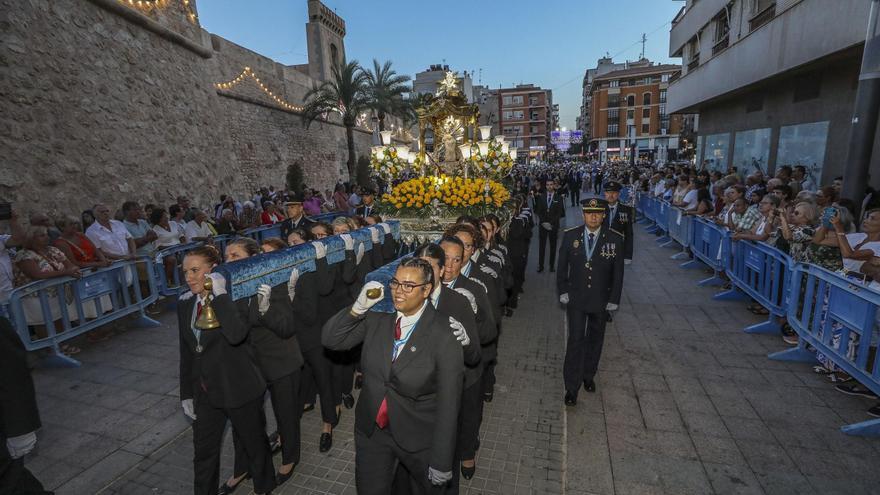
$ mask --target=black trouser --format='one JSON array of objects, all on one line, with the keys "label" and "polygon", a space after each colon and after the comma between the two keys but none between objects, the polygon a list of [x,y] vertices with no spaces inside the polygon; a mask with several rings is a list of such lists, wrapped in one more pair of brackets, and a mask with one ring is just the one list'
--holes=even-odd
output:
[{"label": "black trouser", "polygon": [[601,179],[594,181],[593,187],[594,191],[595,194],[599,194],[601,191]]},{"label": "black trouser", "polygon": [[607,318],[607,312],[587,313],[574,308],[570,304],[567,308],[568,330],[568,339],[563,372],[566,391],[576,396],[580,388],[584,382],[593,380],[596,373],[601,355]]},{"label": "black trouser", "polygon": [[328,358],[331,363],[331,373],[334,390],[334,400],[336,405],[342,404],[342,396],[352,394],[356,358],[357,354],[356,349],[351,349],[346,351],[325,351]]},{"label": "black trouser", "polygon": [[[303,352],[303,354],[308,372],[303,374],[304,385],[302,389],[305,393],[303,403],[314,404],[314,391],[316,384],[321,408],[321,414],[323,421],[335,427],[339,421],[336,412],[337,402],[334,393],[331,368],[332,364],[325,355],[324,347],[317,347]],[[306,381],[310,384],[305,385]]]},{"label": "black trouser", "polygon": [[525,277],[525,272],[527,264],[527,260],[525,255],[517,255],[517,257],[512,257],[513,283],[511,289],[507,306],[511,308],[516,308],[518,304],[518,298],[523,286]]},{"label": "black trouser", "polygon": [[480,379],[469,387],[463,388],[458,420],[458,429],[457,456],[459,460],[469,460],[475,458],[483,412],[482,389],[482,381]]},{"label": "black trouser", "polygon": [[497,363],[497,354],[498,344],[501,332],[500,320],[497,326],[498,332],[498,337],[491,343],[481,347],[482,356],[482,360],[484,367],[480,382],[480,388],[483,394],[492,394],[496,382],[495,371],[495,367]]},{"label": "black trouser", "polygon": [[[355,428],[356,470],[356,486],[358,495],[386,495],[390,493],[408,493],[415,495],[443,493],[444,487],[434,487],[428,479],[430,449],[413,452],[408,452],[398,445],[388,430],[377,427],[370,438]],[[392,492],[392,484],[396,475],[396,469],[406,469],[409,477],[398,476],[398,486],[406,477],[409,481],[409,491],[399,486]]]},{"label": "black trouser", "polygon": [[13,459],[7,450],[6,439],[3,435],[0,435],[0,495],[51,495],[52,492],[46,491],[41,483],[24,465],[24,458]]},{"label": "black trouser", "polygon": [[[291,374],[269,383],[268,387],[275,416],[282,447],[282,465],[299,464],[301,452],[301,443],[300,422],[302,411],[302,405],[299,397],[300,371]],[[237,431],[233,428],[233,439],[235,454],[234,469],[233,476],[238,477],[248,472],[250,461],[244,448],[243,442]]]},{"label": "black trouser", "polygon": [[581,187],[577,186],[570,187],[571,206],[578,206],[580,201],[580,188]]},{"label": "black trouser", "polygon": [[548,231],[543,226],[539,225],[539,260],[538,265],[540,270],[544,268],[545,251],[547,242],[549,240],[550,249],[549,258],[549,265],[551,269],[555,269],[556,252],[557,242],[558,226]]},{"label": "black trouser", "polygon": [[223,437],[227,420],[231,421],[233,429],[237,434],[249,462],[247,471],[252,475],[255,493],[267,493],[275,487],[275,473],[265,428],[265,420],[262,409],[263,396],[239,407],[230,409],[217,408],[209,404],[206,397],[197,390],[194,402],[197,419],[193,424],[194,464],[194,495],[216,495],[219,486],[220,460]]}]

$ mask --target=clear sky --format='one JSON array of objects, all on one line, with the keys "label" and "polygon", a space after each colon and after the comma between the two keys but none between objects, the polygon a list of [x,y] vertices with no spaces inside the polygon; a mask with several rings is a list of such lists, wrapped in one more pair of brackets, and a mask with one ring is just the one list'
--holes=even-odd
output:
[{"label": "clear sky", "polygon": [[[456,0],[436,1],[414,0],[323,0],[325,4],[345,20],[347,31],[345,43],[347,57],[371,66],[373,58],[392,61],[397,71],[412,76],[432,64],[447,63],[452,70],[474,72],[474,83],[481,82],[494,88],[522,83],[531,83],[553,90],[554,102],[560,106],[560,126],[574,128],[581,101],[581,84],[584,72],[607,52],[618,62],[637,59],[641,51],[640,35],[647,33],[645,53],[650,60],[663,63],[680,63],[679,59],[668,59],[668,34],[671,21],[684,2],[675,0]],[[307,0],[197,0],[200,21],[205,29],[285,64],[298,64],[307,62],[305,28],[307,20]]]}]

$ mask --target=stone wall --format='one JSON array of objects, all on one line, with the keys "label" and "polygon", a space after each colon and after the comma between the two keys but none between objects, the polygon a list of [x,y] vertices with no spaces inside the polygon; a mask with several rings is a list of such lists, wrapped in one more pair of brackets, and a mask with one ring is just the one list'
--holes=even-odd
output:
[{"label": "stone wall", "polygon": [[[98,0],[0,0],[0,109],[0,147],[3,151],[3,164],[0,168],[0,200],[16,202],[20,211],[40,210],[58,213],[79,211],[99,201],[119,206],[126,199],[169,205],[178,194],[188,194],[199,205],[211,205],[221,192],[243,197],[262,185],[282,186],[287,165],[298,159],[303,161],[307,185],[324,189],[332,186],[338,178],[347,179],[345,129],[335,123],[316,121],[306,130],[299,114],[280,108],[250,78],[228,90],[218,92],[213,84],[234,79],[247,65],[269,89],[291,103],[298,104],[313,82],[308,76],[208,33],[186,19],[182,2],[169,0],[167,9],[145,13],[149,18],[200,45],[202,53],[109,9]],[[366,131],[355,131],[358,154],[368,153],[371,137]]]}]

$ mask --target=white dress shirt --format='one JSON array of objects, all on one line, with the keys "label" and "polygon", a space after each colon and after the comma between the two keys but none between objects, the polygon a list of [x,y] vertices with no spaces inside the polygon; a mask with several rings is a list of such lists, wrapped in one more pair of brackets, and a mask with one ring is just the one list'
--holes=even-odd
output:
[{"label": "white dress shirt", "polygon": [[126,256],[130,254],[129,251],[128,239],[132,238],[131,234],[122,222],[110,219],[109,222],[110,227],[109,229],[96,221],[87,229],[86,234],[93,244],[107,254],[115,256]]}]

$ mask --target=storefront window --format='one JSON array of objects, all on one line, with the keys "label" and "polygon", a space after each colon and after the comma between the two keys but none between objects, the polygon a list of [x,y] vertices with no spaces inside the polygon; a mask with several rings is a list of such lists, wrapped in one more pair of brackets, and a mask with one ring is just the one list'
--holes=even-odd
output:
[{"label": "storefront window", "polygon": [[767,173],[770,148],[771,128],[763,128],[737,132],[734,145],[733,158],[733,164],[737,169],[738,173],[741,177],[752,174],[757,170]]},{"label": "storefront window", "polygon": [[829,121],[818,122],[781,127],[780,131],[778,151],[776,163],[777,168],[786,165],[793,166],[802,165],[806,167],[808,174],[816,184],[821,183],[821,174],[824,161]]},{"label": "storefront window", "polygon": [[730,135],[727,133],[711,135],[706,136],[704,161],[708,170],[719,170],[722,172],[727,172],[727,162],[729,154],[729,145]]}]

